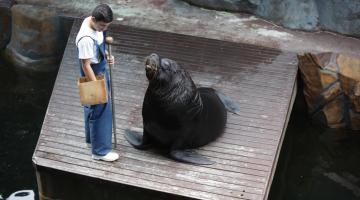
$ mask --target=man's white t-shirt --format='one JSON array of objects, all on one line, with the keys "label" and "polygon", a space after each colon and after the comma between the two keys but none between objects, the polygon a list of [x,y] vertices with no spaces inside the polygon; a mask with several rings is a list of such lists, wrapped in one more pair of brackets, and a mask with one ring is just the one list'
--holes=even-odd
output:
[{"label": "man's white t-shirt", "polygon": [[[77,35],[76,40],[76,44],[78,48],[79,54],[79,59],[87,59],[91,58],[91,63],[95,64],[100,62],[100,55],[95,44],[95,40],[99,45],[104,42],[102,41],[104,40],[103,33],[92,29],[89,25],[90,23],[91,17],[86,17],[88,18],[85,18]],[[85,36],[91,36],[89,37],[83,37]]]}]

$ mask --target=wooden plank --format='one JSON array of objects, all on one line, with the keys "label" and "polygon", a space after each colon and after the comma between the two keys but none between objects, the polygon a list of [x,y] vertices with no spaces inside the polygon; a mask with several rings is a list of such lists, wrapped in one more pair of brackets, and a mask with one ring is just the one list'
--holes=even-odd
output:
[{"label": "wooden plank", "polygon": [[[230,136],[237,135],[244,135],[260,139],[265,139],[269,141],[272,140],[277,141],[277,140],[273,138],[277,136],[273,135],[270,135],[266,133],[262,132],[257,132],[245,131],[241,129],[242,127],[239,128],[230,126],[227,123],[224,135],[224,137],[228,135]],[[79,112],[78,111],[79,115],[74,116],[67,116],[67,115],[72,112],[67,112],[60,109],[57,113],[55,117],[55,115],[49,116],[56,123],[59,119],[62,122],[71,124],[75,124],[81,126],[83,125],[83,120],[78,120],[82,118],[80,114],[81,112]],[[127,126],[131,126],[142,127],[142,121],[138,120],[141,118],[137,118],[135,122],[133,118],[131,117],[134,115],[122,116],[117,115],[116,117],[118,124],[126,127]],[[64,115],[68,117],[65,120],[63,117]],[[125,121],[129,119],[133,119],[132,120],[127,122]],[[263,129],[261,130],[265,130],[267,129]],[[248,128],[248,125],[244,125],[247,126]]]},{"label": "wooden plank", "polygon": [[[255,199],[259,199],[261,195],[262,191],[254,189],[250,187],[235,185],[236,184],[220,183],[222,182],[208,180],[204,181],[198,177],[190,180],[185,180],[170,178],[165,176],[169,173],[169,169],[160,172],[158,165],[153,166],[148,164],[145,169],[143,167],[142,163],[139,162],[134,165],[130,165],[131,159],[127,160],[124,157],[124,162],[131,166],[123,167],[124,163],[118,162],[112,166],[112,169],[110,170],[106,168],[106,163],[100,162],[96,163],[96,165],[92,165],[92,169],[99,169],[112,175],[108,176],[111,181],[115,176],[120,177],[128,177],[135,182],[136,176],[137,178],[141,170],[136,168],[143,168],[147,173],[141,173],[142,179],[154,182],[171,186],[180,187],[184,189],[194,189],[198,192],[203,191],[201,192],[213,191],[213,194],[228,196],[235,193],[236,198],[241,198],[240,192],[235,191],[246,191],[248,198]],[[89,162],[91,158],[87,158],[90,156],[84,156],[84,153],[80,154],[68,151],[62,150],[57,150],[50,147],[42,146],[39,151],[47,152],[53,156],[60,155],[55,160],[61,160],[64,162],[76,163],[79,164],[84,165],[83,160]],[[170,172],[174,173],[180,177],[177,171],[171,170]],[[181,176],[186,178],[192,176]],[[201,180],[203,184],[198,184]],[[99,165],[105,165],[104,167]],[[223,188],[219,188],[220,185]]]},{"label": "wooden plank", "polygon": [[[258,110],[263,110],[267,108],[268,112],[270,112],[275,113],[274,109],[277,108],[276,110],[279,111],[284,111],[286,108],[286,103],[285,105],[280,103],[271,102],[270,100],[265,100],[260,98],[253,98],[244,96],[240,97],[234,97],[233,93],[232,95],[226,95],[238,101],[241,106],[242,107],[249,108],[258,107]],[[119,88],[115,89],[115,100],[123,100],[131,102],[138,103],[142,102],[144,93],[143,95],[138,95],[138,92],[141,92],[146,90],[140,88],[137,90],[132,89],[128,89],[128,85],[126,84],[122,84],[123,88],[119,89]],[[61,83],[59,83],[55,85],[54,89],[56,89],[58,95],[61,96],[61,92],[62,94],[67,94],[67,96],[70,96],[77,97],[78,100],[78,90],[72,86],[70,87]],[[65,92],[68,91],[67,93],[63,93],[64,92]],[[283,115],[282,118],[284,118]]]},{"label": "wooden plank", "polygon": [[[158,34],[156,39],[153,34],[149,36],[146,32],[139,35],[135,33],[130,33],[127,35],[123,34],[127,31],[121,31],[121,33],[117,33],[110,30],[110,34],[118,39],[114,41],[115,47],[119,45],[120,47],[125,44],[125,45],[130,43],[137,42],[136,46],[141,47],[152,47],[158,50],[157,46],[158,47],[165,48],[171,46],[175,46],[178,48],[185,49],[184,53],[185,52],[198,53],[196,54],[191,54],[196,56],[197,54],[204,55],[208,53],[214,53],[218,54],[223,52],[225,56],[229,56],[234,55],[234,60],[239,60],[239,52],[243,55],[245,59],[253,57],[257,63],[261,58],[272,58],[278,56],[281,52],[273,49],[267,52],[261,49],[261,47],[249,48],[249,45],[245,45],[229,43],[222,41],[217,41],[222,43],[216,43],[216,40],[212,40],[210,43],[204,42],[204,38],[197,38],[195,43],[186,38],[181,38],[180,40],[174,39],[174,35],[170,38],[162,38]],[[290,60],[286,57],[292,54],[280,54],[287,58],[283,59],[287,61]],[[139,38],[143,39],[147,39],[146,42],[139,43]],[[209,47],[205,51],[204,47]],[[194,52],[190,50],[196,48]]]},{"label": "wooden plank", "polygon": [[[293,72],[288,72],[280,73],[273,70],[269,67],[278,67],[282,65],[278,63],[273,63],[267,66],[266,63],[260,64],[254,66],[244,63],[236,64],[238,63],[228,63],[227,65],[223,64],[209,63],[193,63],[185,62],[180,58],[172,58],[190,72],[195,71],[209,72],[209,69],[203,67],[210,67],[211,71],[215,74],[223,75],[240,78],[244,77],[243,75],[256,75],[260,77],[267,78],[277,78],[280,80],[289,80],[293,76]],[[132,54],[138,61],[143,61],[145,57],[152,53],[157,51],[150,51],[140,55]],[[126,55],[126,52],[119,52],[115,50],[113,54],[118,58],[122,55]],[[66,58],[65,62],[69,62],[69,64],[74,61]],[[76,64],[72,63],[71,66],[79,66]],[[229,67],[236,65],[238,68]],[[225,68],[229,70],[223,70],[225,66]],[[73,52],[76,52],[75,48]],[[143,62],[138,62],[139,64]],[[258,80],[261,81],[261,79]],[[141,65],[136,65],[139,66]]]},{"label": "wooden plank", "polygon": [[[124,36],[124,32],[120,33],[113,33],[112,34],[110,30],[110,34],[118,40],[114,40],[113,46],[121,48],[135,46],[135,48],[135,49],[140,50],[140,49],[136,47],[141,47],[141,51],[142,50],[147,49],[151,49],[158,50],[165,49],[164,53],[174,51],[173,47],[180,48],[184,50],[181,54],[186,55],[191,59],[191,55],[197,56],[200,55],[199,59],[204,59],[205,61],[207,57],[211,57],[215,54],[219,55],[223,55],[227,58],[237,61],[240,59],[250,60],[257,64],[260,61],[269,61],[267,62],[279,61],[283,64],[289,63],[290,58],[293,58],[291,54],[280,52],[271,51],[267,52],[256,49],[246,48],[246,46],[242,47],[231,45],[227,46],[222,44],[216,44],[212,45],[213,42],[200,45],[202,38],[195,42],[189,42],[185,39],[180,39],[183,41],[176,41],[168,38],[164,39],[163,38],[159,39],[160,36],[152,34],[150,36],[146,34],[137,35],[133,33]],[[274,70],[280,70],[283,68],[278,68]],[[70,42],[74,44],[74,40]],[[224,46],[219,48],[219,45]],[[161,46],[161,48],[157,47]]]},{"label": "wooden plank", "polygon": [[[275,146],[272,146],[272,149],[266,149],[259,147],[257,149],[253,149],[253,147],[251,147],[247,148],[249,144],[247,143],[246,142],[246,146],[242,146],[240,140],[242,135],[238,136],[237,134],[228,134],[227,129],[226,129],[224,134],[228,135],[226,136],[228,137],[219,137],[222,138],[235,140],[233,144],[229,144],[225,143],[227,148],[233,147],[235,147],[231,149],[235,149],[240,148],[245,151],[248,149],[249,152],[253,152],[256,153],[256,152],[267,155],[273,155],[273,150],[276,149]],[[61,116],[57,115],[58,116],[53,116],[49,119],[54,120],[56,120],[54,123],[49,122],[49,123],[54,124],[56,123],[56,121],[63,122],[65,124],[74,126],[78,126],[82,127],[83,126],[83,122],[75,119],[63,120],[61,120]],[[218,142],[215,143],[207,146],[213,146],[211,145],[218,146],[224,146],[224,143]],[[125,124],[119,124],[119,129],[126,129],[127,125]],[[81,131],[85,130],[82,128],[80,128],[80,132]],[[67,115],[65,114],[61,114],[65,116]],[[239,147],[235,148],[237,145]],[[259,144],[259,146],[261,145],[263,144]]]},{"label": "wooden plank", "polygon": [[[247,113],[241,113],[238,115],[230,113],[228,115],[228,122],[227,124],[229,128],[239,129],[244,122],[248,125],[246,126],[251,126],[251,124],[258,127],[265,126],[264,130],[265,129],[267,129],[270,131],[266,131],[270,134],[272,133],[276,134],[276,128],[281,125],[281,122],[277,119],[272,120],[268,118],[263,118],[260,116],[251,117],[251,114]],[[124,101],[120,101],[116,100],[115,104],[120,110],[121,108],[121,115],[126,116],[128,116],[137,111],[140,115],[141,113],[141,107],[138,103],[136,107],[128,107],[128,102]],[[64,105],[72,107],[77,107],[81,104],[79,103],[69,101],[69,96],[68,96],[63,95],[56,98],[56,102],[57,102]],[[141,120],[140,117],[139,120]],[[129,104],[132,105],[134,104]]]},{"label": "wooden plank", "polygon": [[[253,116],[251,115],[255,116],[252,118],[266,119],[270,119],[270,120],[274,119],[275,122],[282,120],[283,120],[284,117],[280,115],[275,113],[271,110],[263,110],[267,107],[261,108],[258,106],[251,106],[251,104],[247,104],[243,103],[241,105],[241,113],[238,115]],[[71,106],[71,105],[75,106],[79,106],[81,102],[72,101],[68,99],[75,98],[79,99],[77,92],[71,93],[66,94],[68,95],[62,95],[63,91],[67,91],[62,88],[57,90],[53,93],[56,95],[56,100],[55,100],[57,103]],[[143,97],[136,99],[131,98],[122,96],[115,96],[115,104],[120,108],[123,106],[138,107],[142,106],[142,101]],[[229,115],[229,119],[230,118],[234,117],[231,115]],[[139,92],[143,92],[140,89]]]},{"label": "wooden plank", "polygon": [[[137,169],[137,173],[148,173],[152,172],[155,176],[157,173],[161,173],[170,178],[173,177],[176,181],[176,179],[185,180],[193,182],[198,182],[194,179],[202,178],[200,179],[208,179],[214,181],[220,181],[216,184],[211,183],[210,185],[220,187],[230,188],[235,186],[222,185],[222,183],[226,183],[236,185],[240,185],[248,188],[250,193],[261,194],[261,191],[255,189],[263,187],[265,182],[247,180],[245,182],[243,178],[247,174],[242,174],[239,172],[232,172],[236,177],[231,177],[222,171],[218,169],[213,169],[211,174],[208,177],[207,173],[204,173],[206,169],[200,170],[196,170],[192,167],[186,167],[188,166],[180,167],[175,167],[169,160],[158,158],[162,161],[161,165],[148,157],[138,154],[135,157],[131,150],[129,151],[119,151],[122,159],[121,166],[125,165],[125,167],[121,167],[129,170],[133,170],[137,165],[144,166],[148,165],[148,168],[151,168],[152,171],[150,171],[146,168]],[[73,140],[71,143],[64,148],[64,142],[58,140],[50,138],[45,138],[41,140],[43,151],[50,148],[54,148],[58,151],[66,151],[70,154],[74,152],[77,153],[81,153],[83,159],[91,160],[89,148],[78,146],[84,143],[83,142]],[[173,171],[182,176],[175,176],[177,175],[161,172],[157,170],[166,171]],[[190,173],[193,175],[188,177],[183,177],[184,174],[189,174]],[[265,177],[260,175],[257,177]]]},{"label": "wooden plank", "polygon": [[[232,171],[235,173],[226,176],[240,178],[256,182],[265,182],[264,176],[265,177],[264,173],[267,172],[268,166],[264,160],[258,163],[252,163],[246,161],[253,161],[243,157],[239,158],[231,157],[225,160],[219,152],[218,157],[215,155],[210,155],[211,159],[218,162],[218,166],[212,166],[205,168],[213,170],[212,174],[216,174],[216,172],[221,172],[222,168],[219,166],[224,165],[230,165],[242,169],[239,171]],[[55,131],[60,137],[55,137],[51,135],[52,131],[51,128],[45,127],[44,134],[40,137],[41,141],[46,141],[61,142],[65,144],[63,148],[67,148],[67,145],[71,145],[76,142],[78,146],[83,148],[85,146],[83,141],[85,140],[84,136],[81,136],[76,133],[69,134],[65,133],[61,133],[60,131]],[[153,158],[163,161],[167,163],[172,163],[172,161],[166,157],[161,155],[157,155],[154,150],[150,151],[144,151],[134,150],[123,138],[118,139],[118,143],[121,147],[116,149],[120,152],[124,151],[127,152],[129,157],[140,159],[153,160],[150,162],[157,162]],[[261,173],[255,173],[256,175],[250,173],[252,170]],[[197,171],[197,168],[192,168],[193,171]],[[204,150],[199,152],[205,152]],[[200,172],[204,172],[201,169]],[[242,175],[240,176],[234,174],[236,174]],[[184,169],[189,169],[188,167]],[[225,176],[224,173],[221,174]]]},{"label": "wooden plank", "polygon": [[[226,154],[235,156],[238,155],[254,158],[265,160],[269,160],[270,162],[272,156],[267,155],[263,154],[250,152],[233,150],[231,149],[225,149],[223,148],[221,149],[207,145],[206,148],[207,149],[211,151],[218,152],[226,152]],[[83,123],[77,121],[71,120],[67,120],[56,117],[51,117],[49,118],[57,121],[52,123],[51,122],[48,124],[47,125],[51,126],[52,124],[57,122],[63,124],[67,126],[82,126]],[[120,124],[119,128],[120,128],[123,130],[129,128],[131,128],[131,126],[121,126]],[[125,132],[123,131],[119,132],[122,134]],[[200,148],[198,149],[202,149],[204,148]]]},{"label": "wooden plank", "polygon": [[[217,76],[205,76],[199,73],[194,76],[194,73],[190,73],[195,83],[199,86],[203,86],[212,87],[221,91],[224,93],[230,93],[230,94],[234,92],[239,93],[244,93],[249,95],[247,96],[253,96],[253,94],[260,94],[256,97],[261,97],[261,93],[265,99],[274,100],[286,100],[284,93],[284,91],[279,91],[280,88],[272,88],[264,85],[260,85],[254,81],[254,83],[247,83],[241,84],[241,82],[231,81],[233,82],[227,81],[229,77],[219,77],[216,79],[212,78]],[[131,73],[130,69],[127,73],[121,68],[122,72],[116,72],[114,69],[114,76],[119,77],[112,83],[116,86],[126,83],[130,85],[142,88],[147,88],[147,81],[148,80],[144,79],[145,75],[144,73],[140,74],[136,74],[136,72]],[[69,84],[69,86],[73,86],[76,81],[75,77],[70,78],[71,73],[78,73],[78,70],[70,71],[70,70],[65,73],[60,73],[68,78],[62,79],[64,84]],[[239,88],[239,84],[243,85]],[[257,91],[253,90],[257,89]],[[139,76],[142,75],[142,77]]]},{"label": "wooden plank", "polygon": [[[242,136],[248,134],[250,138],[251,137],[258,138],[267,138],[262,136],[265,134],[259,134],[246,130],[232,130],[231,128],[227,127],[224,134],[219,138],[219,141],[223,140],[226,141],[227,139],[229,145],[233,144],[238,145],[243,144],[246,146],[250,145],[250,146],[254,147],[251,143],[242,141]],[[68,118],[73,122],[77,122],[76,125],[83,124],[83,120],[78,120],[82,118],[82,113],[81,111],[77,112],[73,112],[66,110],[58,110],[56,116],[54,115],[49,115],[56,118],[53,119],[56,120],[63,117],[68,115],[71,113],[72,116]],[[268,145],[261,143],[257,143],[259,144],[254,146],[258,148],[259,148],[259,152],[262,149],[267,149],[271,150],[275,148],[275,145]],[[123,117],[117,117],[119,118],[115,118],[119,121],[119,127],[124,128],[129,124],[123,123],[121,122],[129,118]],[[272,137],[276,137],[274,135],[270,135],[269,134],[268,139],[272,139]],[[53,108],[49,108],[49,111],[54,112]],[[142,126],[140,123],[136,126],[142,128]],[[242,134],[238,134],[239,131],[245,132]],[[256,152],[258,150],[251,150]],[[130,125],[133,126],[135,125]],[[230,141],[233,140],[235,141]],[[269,148],[264,148],[267,147]]]},{"label": "wooden plank", "polygon": [[[192,75],[193,79],[197,85],[209,85],[215,88],[221,89],[221,91],[234,92],[242,92],[247,91],[250,95],[252,90],[254,94],[264,92],[262,93],[266,94],[265,98],[269,98],[269,96],[278,96],[278,98],[270,98],[273,99],[286,99],[284,93],[290,89],[278,91],[280,89],[284,89],[284,87],[280,85],[276,87],[274,86],[269,86],[264,83],[256,82],[256,77],[246,75],[246,77],[251,77],[252,80],[248,80],[248,83],[243,82],[246,80],[237,81],[238,78],[235,79],[227,76],[225,77],[217,75],[216,76],[202,75],[204,74],[199,72],[189,73]],[[147,86],[147,80],[145,79],[145,75],[143,71],[143,68],[136,70],[125,68],[124,64],[118,71],[114,69],[114,76],[118,77],[114,83],[114,85],[118,85],[123,83],[127,83],[138,86],[145,87]],[[79,69],[73,69],[66,72],[59,72],[65,77],[62,81],[71,83],[73,85],[76,77],[70,76],[68,74],[74,73],[78,73]],[[239,89],[239,83],[242,86]],[[129,82],[135,78],[136,80]],[[255,89],[259,91],[254,92]]]},{"label": "wooden plank", "polygon": [[288,102],[289,107],[288,108],[288,112],[286,113],[286,117],[285,124],[283,128],[282,133],[280,136],[280,140],[279,144],[277,148],[277,154],[275,154],[275,156],[272,167],[271,173],[269,173],[269,175],[265,192],[264,199],[267,199],[269,195],[272,181],[274,177],[277,165],[277,164],[280,154],[281,149],[288,123],[289,122],[293,104],[294,104],[296,96],[297,88],[297,83],[295,78],[293,86],[294,88]]},{"label": "wooden plank", "polygon": [[[240,81],[234,80],[230,82],[231,77],[224,77],[217,74],[212,76],[206,76],[199,73],[195,76],[194,73],[190,73],[196,85],[200,86],[205,85],[213,87],[220,90],[224,93],[239,92],[239,93],[244,92],[248,93],[250,96],[254,96],[249,94],[255,94],[262,93],[266,95],[264,99],[270,99],[278,101],[280,99],[286,100],[284,93],[284,91],[277,91],[280,89],[286,89],[283,87],[269,87],[263,83],[259,83],[254,80],[252,76],[253,81],[249,80],[248,83],[242,84],[244,80]],[[118,77],[114,83],[114,85],[118,85],[124,83],[128,83],[128,84],[143,88],[147,87],[147,81],[144,73],[138,74],[129,69],[121,68],[121,71],[118,72],[114,70],[114,76]],[[75,81],[76,83],[75,77],[68,76],[72,73],[78,73],[78,69],[71,71],[69,70],[67,73],[61,72],[61,75],[64,75],[66,78],[62,80],[64,84],[65,83],[70,83],[72,86]],[[269,98],[276,95],[279,97],[278,99],[274,98]],[[253,89],[258,89],[258,91],[250,93]],[[135,78],[138,79],[130,82],[134,77]],[[243,85],[239,88],[239,84]]]},{"label": "wooden plank", "polygon": [[[112,172],[107,170],[112,169],[108,167],[103,169],[91,169],[95,163],[91,162],[81,162],[77,159],[73,159],[62,156],[51,154],[45,152],[37,151],[38,157],[36,157],[36,164],[46,167],[50,166],[54,169],[65,171],[74,171],[75,168],[77,173],[82,175],[105,180],[110,181],[108,180],[119,182],[137,187],[143,187],[162,192],[166,191],[172,193],[191,197],[196,198],[220,200],[221,199],[225,200],[228,199],[239,199],[239,198],[220,195],[200,191],[196,191],[191,189],[164,184],[155,182],[151,180],[144,179],[140,181],[135,181],[134,177],[122,176],[112,176]],[[55,158],[56,160],[50,159]],[[73,164],[78,163],[80,164]]]},{"label": "wooden plank", "polygon": [[[231,97],[240,102],[240,103],[245,102],[251,102],[255,105],[264,106],[269,106],[267,105],[275,106],[281,109],[285,109],[286,108],[286,104],[284,105],[285,102],[276,100],[275,96],[273,97],[269,97],[269,96],[261,98],[261,93],[258,94],[254,93],[252,93],[256,95],[251,95],[246,91],[244,90],[240,92],[238,91],[239,94],[233,93],[235,91],[229,91],[226,95]],[[130,98],[133,98],[137,100],[141,100],[143,99],[143,95],[135,95],[138,90],[145,91],[145,87],[143,86],[138,87],[136,91],[134,87],[132,84],[124,83],[119,84],[119,82],[118,81],[114,81],[115,89],[115,99],[119,96],[126,95],[130,95]],[[64,87],[70,92],[74,94],[78,93],[76,86],[76,82],[70,82],[66,81],[65,83],[61,82],[58,82],[55,86],[56,89],[61,89]],[[125,85],[127,87],[125,87],[121,85]],[[223,92],[221,89],[219,91]]]},{"label": "wooden plank", "polygon": [[[178,42],[185,42],[189,41],[192,45],[195,42],[209,45],[209,43],[213,43],[217,45],[218,46],[224,46],[228,47],[232,49],[237,47],[242,49],[244,48],[256,50],[263,52],[273,53],[282,52],[284,52],[278,49],[267,47],[249,44],[237,43],[230,42],[205,38],[195,37],[188,37],[187,35],[172,33],[171,34],[172,37],[169,39],[177,40],[181,40]],[[132,36],[130,35],[140,34],[144,36],[145,37],[149,35],[147,34],[149,30],[145,29],[126,26],[117,24],[117,25],[112,27],[108,30],[110,34],[115,33],[120,33],[122,34]],[[164,38],[164,37],[169,35],[169,33],[160,31],[153,30],[150,30],[150,32],[152,32],[160,37],[158,38]],[[79,27],[80,23],[74,22],[75,26]],[[72,34],[76,34],[75,30]]]}]

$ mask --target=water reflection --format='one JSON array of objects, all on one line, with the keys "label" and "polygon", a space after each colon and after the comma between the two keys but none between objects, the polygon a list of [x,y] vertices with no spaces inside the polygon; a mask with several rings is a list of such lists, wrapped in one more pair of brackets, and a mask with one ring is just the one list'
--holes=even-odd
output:
[{"label": "water reflection", "polygon": [[0,153],[0,194],[3,198],[8,197],[15,191],[30,189],[35,191],[35,194],[37,194],[36,180],[31,158],[40,132],[41,126],[53,85],[55,73],[49,73],[35,74],[16,70],[11,66],[0,60],[0,72],[1,76],[0,81]]},{"label": "water reflection", "polygon": [[312,124],[306,113],[306,107],[302,93],[300,88],[296,99],[288,128],[281,152],[278,165],[270,195],[270,200],[317,200],[321,199],[334,200],[342,199],[351,200],[360,199],[360,132],[356,131],[329,129]]}]

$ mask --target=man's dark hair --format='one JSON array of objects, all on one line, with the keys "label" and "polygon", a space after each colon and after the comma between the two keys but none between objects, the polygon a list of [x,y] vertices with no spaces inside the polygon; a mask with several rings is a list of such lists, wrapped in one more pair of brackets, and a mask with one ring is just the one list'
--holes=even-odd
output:
[{"label": "man's dark hair", "polygon": [[101,4],[96,7],[95,8],[92,12],[92,17],[94,17],[96,21],[101,21],[107,23],[109,23],[113,21],[113,13],[111,8],[106,4]]}]

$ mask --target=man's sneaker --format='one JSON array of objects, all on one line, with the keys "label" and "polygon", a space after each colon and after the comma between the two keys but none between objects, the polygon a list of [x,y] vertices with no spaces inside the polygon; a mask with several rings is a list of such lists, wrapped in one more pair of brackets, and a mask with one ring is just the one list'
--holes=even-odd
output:
[{"label": "man's sneaker", "polygon": [[92,154],[92,158],[95,160],[99,160],[111,162],[116,160],[120,157],[119,156],[117,153],[113,152],[110,152],[105,155],[103,156],[100,156]]}]

